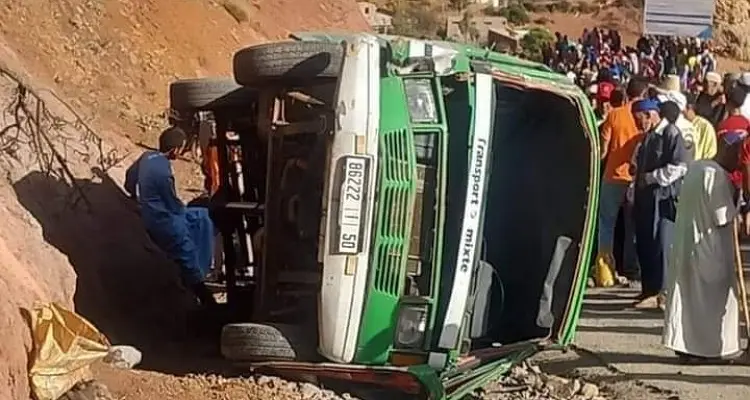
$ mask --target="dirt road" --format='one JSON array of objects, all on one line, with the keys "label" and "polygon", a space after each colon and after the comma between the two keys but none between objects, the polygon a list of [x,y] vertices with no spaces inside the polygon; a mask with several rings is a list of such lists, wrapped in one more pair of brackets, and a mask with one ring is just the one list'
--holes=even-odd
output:
[{"label": "dirt road", "polygon": [[[663,314],[659,312],[638,311],[631,308],[632,299],[637,293],[637,289],[590,289],[587,294],[574,346],[567,353],[555,352],[543,352],[532,359],[547,373],[569,377],[576,376],[601,387],[605,398],[616,400],[739,400],[750,399],[750,365],[683,366],[676,363],[676,357],[661,345]],[[236,371],[226,370],[226,364],[215,356],[212,342],[200,342],[187,347],[175,345],[174,349],[161,347],[144,349],[144,371],[119,371],[108,369],[98,369],[97,377],[109,387],[117,399],[144,400],[155,398],[194,400],[209,398],[231,400],[242,399],[252,400],[265,398],[296,399],[318,398],[329,400],[347,398],[306,384],[295,384],[267,377],[243,378]],[[746,246],[743,257],[750,261],[750,246]],[[749,264],[745,268],[746,276],[750,276]],[[382,398],[357,396],[361,398]]]},{"label": "dirt road", "polygon": [[575,348],[567,353],[544,353],[536,357],[546,371],[561,374],[579,374],[611,391],[618,400],[666,399],[671,400],[703,400],[707,399],[738,400],[750,398],[750,365],[685,366],[677,364],[675,356],[661,345],[661,332],[663,324],[663,314],[658,312],[639,311],[630,309],[631,300],[638,292],[633,289],[592,289],[587,295],[575,343]]}]

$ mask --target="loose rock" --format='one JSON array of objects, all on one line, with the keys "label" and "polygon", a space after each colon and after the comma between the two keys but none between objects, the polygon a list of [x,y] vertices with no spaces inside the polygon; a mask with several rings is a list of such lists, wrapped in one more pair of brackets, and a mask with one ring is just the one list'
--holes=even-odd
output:
[{"label": "loose rock", "polygon": [[601,395],[599,388],[595,385],[577,378],[571,379],[544,373],[538,366],[528,365],[524,363],[513,368],[508,374],[497,381],[489,384],[472,396],[474,400],[580,400],[606,400],[606,397]]},{"label": "loose rock", "polygon": [[320,388],[319,388],[314,385],[307,383],[301,383],[299,386],[299,391],[302,396],[302,398],[306,400],[314,398],[315,396],[319,394],[320,390]]},{"label": "loose rock", "polygon": [[580,391],[580,394],[587,400],[591,400],[598,396],[599,394],[599,389],[596,385],[589,383],[585,383],[587,384],[584,384]]},{"label": "loose rock", "polygon": [[111,347],[107,355],[103,361],[117,368],[124,369],[131,369],[140,363],[142,359],[142,353],[134,347],[128,346],[117,345]]},{"label": "loose rock", "polygon": [[62,396],[59,400],[115,400],[111,393],[109,391],[107,387],[102,384],[95,381],[88,381],[84,382],[80,382]]}]

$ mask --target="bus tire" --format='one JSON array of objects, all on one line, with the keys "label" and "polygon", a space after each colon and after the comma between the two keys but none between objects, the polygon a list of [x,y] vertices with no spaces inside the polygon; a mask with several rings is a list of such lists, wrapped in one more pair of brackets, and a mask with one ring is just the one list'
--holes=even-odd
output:
[{"label": "bus tire", "polygon": [[222,78],[206,78],[178,80],[171,83],[169,87],[170,108],[180,111],[201,110],[211,110],[226,107],[238,106],[244,104],[250,104],[252,100],[249,90],[239,85],[231,78],[220,77]]},{"label": "bus tire", "polygon": [[343,61],[344,49],[341,43],[291,41],[289,42],[280,42],[247,47],[236,52],[233,58],[233,68],[235,80],[241,85],[250,86],[261,86],[280,81],[291,83],[304,81],[316,78],[335,78],[339,76]]},{"label": "bus tire", "polygon": [[292,360],[304,360],[314,357],[314,346],[309,343],[309,335],[304,335],[300,327],[292,325],[271,323],[267,324],[247,323],[235,323],[225,325],[222,330],[220,342],[221,352],[224,358],[234,361]]}]

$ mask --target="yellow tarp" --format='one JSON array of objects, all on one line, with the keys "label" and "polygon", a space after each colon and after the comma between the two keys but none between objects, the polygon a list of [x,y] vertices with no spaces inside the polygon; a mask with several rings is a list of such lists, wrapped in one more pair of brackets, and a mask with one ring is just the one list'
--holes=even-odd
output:
[{"label": "yellow tarp", "polygon": [[29,372],[32,392],[38,400],[56,400],[69,390],[77,383],[91,378],[90,366],[94,361],[104,358],[107,354],[111,343],[92,324],[79,315],[54,303],[38,305],[29,311],[33,343],[32,360]]}]

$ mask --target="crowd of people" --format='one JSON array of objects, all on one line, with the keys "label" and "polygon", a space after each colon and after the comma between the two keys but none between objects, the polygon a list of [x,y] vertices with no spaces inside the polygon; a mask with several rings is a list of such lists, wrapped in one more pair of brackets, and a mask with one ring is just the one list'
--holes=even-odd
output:
[{"label": "crowd of people", "polygon": [[[662,310],[665,316],[664,343],[685,363],[697,363],[738,355],[740,351],[737,275],[736,236],[738,230],[750,235],[750,208],[747,201],[750,183],[750,73],[720,75],[706,45],[693,40],[646,39],[648,47],[639,41],[637,56],[628,64],[622,54],[632,54],[629,48],[623,50],[618,33],[594,31],[566,51],[576,53],[563,63],[564,68],[599,67],[592,100],[601,118],[600,133],[603,168],[599,202],[598,247],[593,283],[602,286],[640,280],[642,293],[634,300],[634,308]],[[674,54],[702,55],[694,65],[675,62]],[[656,72],[650,67],[639,69],[632,61],[642,62],[644,54],[656,61]],[[614,54],[609,60],[619,59],[624,67],[612,70],[617,61],[601,61],[601,54]],[[586,50],[594,47],[599,61],[593,64]],[[611,273],[617,280],[605,279]],[[610,73],[600,73],[610,67]]]},{"label": "crowd of people", "polygon": [[[590,93],[600,103],[608,103],[611,90],[599,91],[602,82],[623,83],[636,76],[655,82],[665,75],[674,75],[678,77],[681,90],[688,93],[699,93],[708,73],[717,70],[717,62],[709,43],[696,38],[675,38],[644,36],[639,39],[634,46],[625,46],[619,31],[601,28],[585,29],[576,41],[556,31],[554,43],[548,43],[543,50],[543,59],[548,66],[559,72],[567,75],[571,80]],[[603,111],[597,107],[598,113]]]}]

